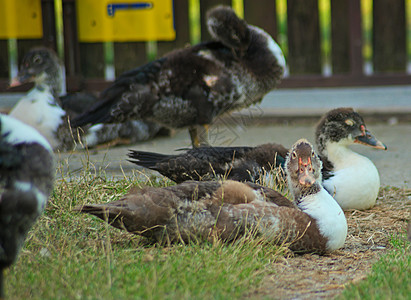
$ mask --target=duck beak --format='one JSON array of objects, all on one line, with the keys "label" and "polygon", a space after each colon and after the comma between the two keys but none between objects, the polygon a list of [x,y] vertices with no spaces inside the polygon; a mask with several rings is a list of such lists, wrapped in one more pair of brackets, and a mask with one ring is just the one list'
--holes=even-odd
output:
[{"label": "duck beak", "polygon": [[307,161],[303,161],[301,157],[299,159],[299,167],[298,176],[299,182],[302,186],[306,186],[307,187],[313,185],[315,182],[314,171],[312,167],[311,157],[308,157]]},{"label": "duck beak", "polygon": [[33,80],[33,76],[32,76],[27,72],[19,72],[19,74],[15,77],[12,80],[9,86],[10,88],[14,87],[19,86],[28,82],[34,81]]},{"label": "duck beak", "polygon": [[378,149],[387,150],[387,146],[373,136],[371,132],[366,129],[364,125],[362,125],[361,128],[362,133],[361,135],[356,137],[354,141],[356,143],[357,143],[368,146]]},{"label": "duck beak", "polygon": [[14,87],[19,86],[23,83],[18,79],[20,78],[16,77],[14,78],[13,78],[9,86],[10,87]]}]

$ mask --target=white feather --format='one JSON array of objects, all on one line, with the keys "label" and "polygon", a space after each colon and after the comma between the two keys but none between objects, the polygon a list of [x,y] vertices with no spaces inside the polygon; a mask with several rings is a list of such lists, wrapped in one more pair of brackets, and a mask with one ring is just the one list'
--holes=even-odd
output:
[{"label": "white feather", "polygon": [[344,210],[349,209],[367,209],[375,205],[380,186],[380,179],[378,171],[374,164],[368,158],[361,155],[344,146],[344,141],[337,143],[327,143],[328,159],[333,163],[334,167],[333,176],[323,182],[323,186],[331,194]]},{"label": "white feather", "polygon": [[16,104],[14,108],[11,110],[10,115],[19,120],[35,128],[49,141],[53,148],[58,147],[59,142],[56,136],[56,131],[63,121],[62,117],[65,115],[65,111],[55,103],[53,96],[48,88],[41,90],[34,88]]},{"label": "white feather", "polygon": [[347,235],[347,222],[344,213],[338,204],[324,188],[322,188],[318,193],[306,196],[298,206],[306,213],[315,219],[316,219],[320,232],[328,240],[326,246],[329,251],[338,249],[343,246]]},{"label": "white feather", "polygon": [[98,132],[104,128],[104,125],[102,124],[97,124],[91,127],[90,127],[83,139],[87,146],[89,146],[89,147],[97,145],[100,141],[99,142]]},{"label": "white feather", "polygon": [[250,29],[256,31],[260,34],[266,37],[267,43],[267,47],[276,58],[279,64],[283,69],[285,72],[286,68],[286,61],[283,53],[280,47],[269,34],[262,29],[258,27],[252,25],[248,25]]},{"label": "white feather", "polygon": [[31,127],[12,117],[6,115],[0,114],[1,122],[1,135],[8,133],[6,137],[6,141],[14,145],[22,143],[38,143],[51,152],[53,151],[48,141],[35,129]]},{"label": "white feather", "polygon": [[42,213],[44,209],[48,199],[46,195],[44,194],[37,188],[32,184],[28,182],[17,181],[14,183],[14,187],[19,190],[25,192],[31,192],[35,194],[37,202],[37,209],[39,214],[41,214]]}]

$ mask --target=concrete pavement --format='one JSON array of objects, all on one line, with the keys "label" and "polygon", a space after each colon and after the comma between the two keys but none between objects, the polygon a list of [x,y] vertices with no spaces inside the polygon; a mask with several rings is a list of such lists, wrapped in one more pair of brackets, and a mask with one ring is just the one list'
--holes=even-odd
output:
[{"label": "concrete pavement", "polygon": [[[64,170],[68,166],[74,175],[85,165],[88,159],[96,170],[104,169],[109,178],[113,176],[118,177],[128,176],[136,172],[142,172],[146,174],[158,174],[139,167],[127,161],[127,154],[129,149],[158,152],[168,154],[176,153],[176,149],[187,147],[191,144],[187,130],[180,130],[172,137],[164,137],[133,145],[98,150],[82,151],[60,154],[59,158]],[[368,126],[369,130],[380,140],[388,146],[387,151],[373,149],[365,146],[357,145],[352,146],[355,150],[371,159],[377,167],[380,173],[381,184],[400,187],[409,187],[411,178],[411,153],[410,149],[411,143],[411,123],[394,125],[382,124],[376,124]],[[221,125],[214,129],[214,145],[257,145],[269,142],[277,142],[289,147],[298,139],[304,137],[313,142],[315,123],[305,125],[292,125],[256,126],[231,128]]]},{"label": "concrete pavement", "polygon": [[[302,136],[314,142],[314,132],[315,124],[324,113],[333,108],[345,106],[354,108],[362,114],[369,129],[383,142],[388,146],[388,151],[376,150],[362,146],[354,146],[358,152],[370,158],[380,171],[382,185],[391,185],[400,187],[409,186],[411,175],[411,86],[403,86],[352,88],[337,88],[276,90],[268,94],[260,104],[217,120],[211,128],[210,135],[210,142],[214,145],[256,145],[268,142],[275,142],[289,146]],[[133,145],[108,149],[72,152],[59,155],[62,169],[75,173],[82,168],[89,157],[91,163],[97,168],[104,168],[109,176],[122,176],[123,172],[130,175],[137,168],[126,160],[127,149],[136,149],[166,153],[172,153],[177,149],[190,146],[190,142],[187,130],[180,130],[172,137],[164,137]],[[21,95],[15,94],[0,94],[0,111],[6,111],[18,100]]]}]

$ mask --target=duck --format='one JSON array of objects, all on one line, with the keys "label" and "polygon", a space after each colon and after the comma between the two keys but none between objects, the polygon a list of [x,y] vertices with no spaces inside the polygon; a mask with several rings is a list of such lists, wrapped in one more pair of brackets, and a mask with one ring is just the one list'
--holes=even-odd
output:
[{"label": "duck", "polygon": [[298,252],[318,252],[323,253],[341,248],[344,244],[347,234],[347,223],[342,209],[321,185],[321,161],[310,143],[302,138],[293,145],[286,159],[285,166],[290,192],[293,196],[293,202],[275,190],[249,182],[227,181],[187,181],[177,185],[160,188],[148,187],[132,189],[123,199],[109,203],[99,204],[87,204],[75,208],[75,211],[93,215],[120,229],[149,238],[161,243],[186,242],[193,240],[204,240],[209,241],[218,238],[225,242],[231,242],[242,236],[251,230],[271,242],[281,245],[287,243],[291,250]]},{"label": "duck", "polygon": [[55,168],[52,148],[46,139],[36,130],[22,122],[7,115],[0,114],[0,221],[0,299],[4,298],[3,274],[5,269],[12,265],[16,260],[21,249],[28,231],[43,212],[53,187]]},{"label": "duck", "polygon": [[207,27],[213,39],[193,46],[175,50],[156,60],[120,75],[101,95],[101,101],[71,122],[74,127],[89,124],[120,122],[132,119],[152,120],[170,128],[188,128],[193,148],[209,144],[208,133],[209,126],[216,118],[225,113],[247,107],[260,102],[264,95],[275,88],[283,75],[286,65],[283,53],[272,37],[263,30],[240,19],[229,6],[218,6],[207,12]]},{"label": "duck", "polygon": [[152,138],[160,131],[161,125],[142,121],[130,121],[123,124],[109,124],[84,127],[81,132],[82,138],[78,139],[79,134],[70,128],[69,120],[82,113],[89,107],[97,102],[98,98],[94,94],[88,93],[61,95],[64,83],[62,65],[57,55],[52,49],[44,47],[36,47],[28,51],[23,58],[18,75],[10,83],[11,88],[28,82],[34,82],[34,87],[16,103],[8,114],[37,129],[50,143],[54,150],[66,151],[75,148],[77,141],[91,147],[112,142],[121,141],[132,143]]},{"label": "duck", "polygon": [[269,172],[276,170],[281,173],[280,167],[284,167],[285,158],[289,150],[282,145],[273,143],[267,143],[255,147],[247,146],[235,146],[225,147],[203,146],[198,148],[182,149],[187,151],[180,154],[170,155],[152,152],[134,150],[130,150],[128,154],[128,161],[137,165],[143,167],[156,171],[177,183],[181,183],[188,180],[212,180],[216,178],[223,178],[238,181],[246,181],[259,182],[262,174],[267,174],[269,178]]},{"label": "duck", "polygon": [[[372,161],[349,148],[353,144],[359,144],[378,149],[387,150],[387,146],[380,141],[367,129],[362,116],[351,108],[342,107],[331,110],[322,117],[316,128],[316,143],[320,157],[323,163],[322,175],[324,188],[331,194],[344,210],[353,209],[365,210],[374,207],[380,186],[379,173]],[[268,143],[254,147],[203,147],[190,149],[179,155],[170,155],[134,150],[128,152],[129,162],[154,170],[176,182],[192,179],[197,180],[209,180],[219,176],[240,181],[250,180],[255,181],[261,180],[261,175],[266,173],[262,180],[266,182],[272,182],[270,171],[281,169],[273,176],[285,176],[281,170],[288,149],[281,145]]]},{"label": "duck", "polygon": [[356,152],[347,146],[355,144],[365,145],[380,150],[387,150],[387,146],[376,138],[367,128],[361,115],[356,112],[351,108],[340,108],[332,110],[321,119],[317,127],[315,135],[318,152],[322,159],[323,163],[326,167],[323,172],[323,186],[335,199],[344,210],[354,209],[361,210],[365,210],[374,206],[380,189],[380,178],[378,170],[370,159]]}]

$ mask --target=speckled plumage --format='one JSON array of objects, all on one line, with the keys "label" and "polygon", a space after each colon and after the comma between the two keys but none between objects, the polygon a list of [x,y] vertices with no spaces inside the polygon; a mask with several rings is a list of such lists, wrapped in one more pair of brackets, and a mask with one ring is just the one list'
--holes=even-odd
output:
[{"label": "speckled plumage", "polygon": [[[247,24],[244,20],[239,19],[231,8],[219,6],[208,13],[208,24],[215,41],[207,42],[174,51],[155,61],[120,75],[112,85],[102,93],[100,102],[73,122],[74,126],[99,123],[122,122],[132,119],[145,119],[154,121],[173,128],[188,127],[192,129],[200,125],[208,125],[218,116],[226,112],[245,107],[259,102],[266,93],[275,88],[283,73],[285,66],[285,61],[280,49],[271,37],[261,29]],[[197,146],[193,139],[193,145]]]},{"label": "speckled plumage", "polygon": [[[231,241],[243,235],[250,229],[267,239],[279,244],[290,243],[290,248],[296,251],[315,251],[322,252],[334,250],[342,246],[346,236],[346,220],[341,209],[328,193],[324,191],[319,180],[321,163],[307,140],[300,140],[292,147],[292,154],[287,159],[287,171],[294,173],[289,177],[292,182],[291,191],[297,198],[298,207],[275,190],[252,183],[242,183],[235,181],[187,181],[175,186],[160,188],[150,187],[132,190],[121,200],[105,204],[87,204],[76,209],[81,212],[92,214],[108,222],[112,226],[162,242],[177,242],[193,240],[211,240],[216,237],[226,241]],[[329,216],[322,216],[325,212]]]},{"label": "speckled plumage", "polygon": [[346,147],[356,143],[384,150],[388,149],[384,144],[376,139],[366,128],[363,118],[351,108],[339,108],[330,111],[321,119],[316,131],[316,140],[319,153],[327,167],[324,173],[324,178],[323,183],[324,187],[336,200],[344,210],[349,209],[368,209],[375,205],[376,200],[380,186],[380,180],[378,171],[372,161]]},{"label": "speckled plumage", "polygon": [[[43,136],[32,128],[8,116],[0,115],[0,233],[0,273],[15,261],[20,249],[23,245],[27,232],[44,209],[53,186],[55,170],[53,162],[53,155],[51,147]],[[0,282],[0,298],[2,295],[2,282]]]},{"label": "speckled plumage", "polygon": [[260,177],[264,171],[268,172],[277,167],[284,164],[285,156],[289,150],[278,144],[264,144],[256,147],[202,147],[190,149],[184,153],[175,155],[167,155],[141,151],[131,150],[129,154],[129,161],[138,165],[154,170],[178,183],[188,180],[209,180],[217,177],[221,177],[238,181],[251,181],[256,182]]},{"label": "speckled plumage", "polygon": [[83,112],[99,100],[95,95],[83,93],[66,95],[62,97],[59,96],[62,91],[63,77],[61,64],[56,54],[50,49],[41,47],[31,49],[24,57],[17,78],[12,81],[12,87],[30,81],[35,82],[35,87],[26,94],[11,110],[10,115],[37,129],[41,134],[45,136],[55,150],[72,150],[79,141],[90,147],[120,139],[136,142],[149,139],[156,135],[162,126],[151,122],[135,121],[129,121],[122,124],[109,124],[96,127],[85,127],[80,130],[82,139],[78,139],[79,134],[69,126],[68,121]]}]

